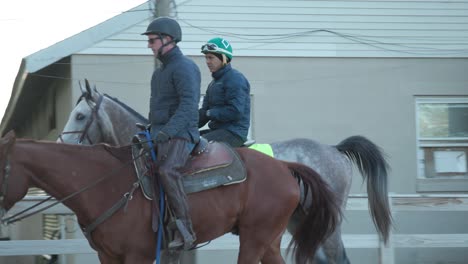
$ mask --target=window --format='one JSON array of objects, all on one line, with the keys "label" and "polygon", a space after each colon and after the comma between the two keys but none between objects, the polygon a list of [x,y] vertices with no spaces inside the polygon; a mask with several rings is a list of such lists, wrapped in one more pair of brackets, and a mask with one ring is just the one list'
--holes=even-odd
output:
[{"label": "window", "polygon": [[468,149],[468,98],[464,97],[458,98],[416,98],[416,105],[417,130],[418,150],[418,191],[468,191],[468,169],[467,165]]}]

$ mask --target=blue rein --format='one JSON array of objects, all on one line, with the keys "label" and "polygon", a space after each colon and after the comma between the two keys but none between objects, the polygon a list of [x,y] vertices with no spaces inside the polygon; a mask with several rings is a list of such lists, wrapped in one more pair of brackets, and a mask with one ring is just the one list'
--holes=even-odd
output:
[{"label": "blue rein", "polygon": [[[165,207],[164,200],[164,191],[162,186],[160,183],[160,198],[159,196],[160,205],[159,224],[157,234],[156,258],[156,264],[160,264],[161,256],[161,249],[163,229],[164,213],[165,212],[164,205]],[[151,137],[150,132],[147,130],[137,133],[145,136],[149,145],[151,149],[151,155],[153,162],[156,162],[156,154]]]}]

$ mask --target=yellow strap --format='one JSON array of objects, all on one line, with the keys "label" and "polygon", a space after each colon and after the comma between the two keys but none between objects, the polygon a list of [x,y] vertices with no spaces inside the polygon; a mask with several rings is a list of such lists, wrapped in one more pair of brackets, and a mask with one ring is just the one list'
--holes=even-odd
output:
[{"label": "yellow strap", "polygon": [[271,145],[269,144],[253,144],[248,148],[256,150],[272,157],[274,157],[273,151]]}]

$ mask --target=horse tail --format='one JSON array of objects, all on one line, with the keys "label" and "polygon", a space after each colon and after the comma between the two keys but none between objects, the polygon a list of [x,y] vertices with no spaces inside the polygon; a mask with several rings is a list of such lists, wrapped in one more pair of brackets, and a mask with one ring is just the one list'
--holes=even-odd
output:
[{"label": "horse tail", "polygon": [[[311,201],[309,208],[302,208],[303,212],[307,212],[292,235],[292,239],[288,247],[288,252],[292,248],[296,263],[309,263],[314,256],[319,246],[328,236],[332,234],[337,226],[341,221],[341,213],[340,206],[341,202],[329,186],[316,171],[302,164],[296,163],[291,163],[287,162],[288,167],[297,180],[304,193],[304,199],[310,195]],[[300,210],[299,206],[296,210]],[[299,204],[306,204],[302,202]]]},{"label": "horse tail", "polygon": [[355,163],[367,185],[367,190],[371,216],[380,236],[386,241],[387,243],[392,222],[391,212],[387,192],[387,170],[390,168],[381,149],[368,139],[362,136],[352,136],[339,143],[336,147],[339,151],[343,153],[351,160]]}]

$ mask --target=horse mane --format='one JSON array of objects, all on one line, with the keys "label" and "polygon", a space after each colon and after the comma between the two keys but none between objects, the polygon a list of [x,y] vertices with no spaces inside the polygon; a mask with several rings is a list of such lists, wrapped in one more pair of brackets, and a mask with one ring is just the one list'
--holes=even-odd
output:
[{"label": "horse mane", "polygon": [[148,119],[127,105],[116,98],[108,95],[109,94],[104,94],[104,96],[114,102],[119,105],[131,114],[140,120],[141,123],[147,124],[149,123]]},{"label": "horse mane", "polygon": [[31,139],[32,138],[19,138],[15,140],[19,143],[34,144],[48,145],[48,147],[57,149],[58,150],[71,147],[78,150],[95,151],[100,151],[105,152],[122,162],[127,162],[132,159],[131,150],[131,145],[123,146],[111,146],[107,144],[103,143],[92,145],[82,145],[66,143],[58,143],[55,141]]},{"label": "horse mane", "polygon": [[100,146],[107,152],[114,157],[119,160],[123,163],[132,160],[131,149],[131,145],[124,146],[120,147],[117,147],[111,146],[107,144],[98,144],[94,146]]}]

